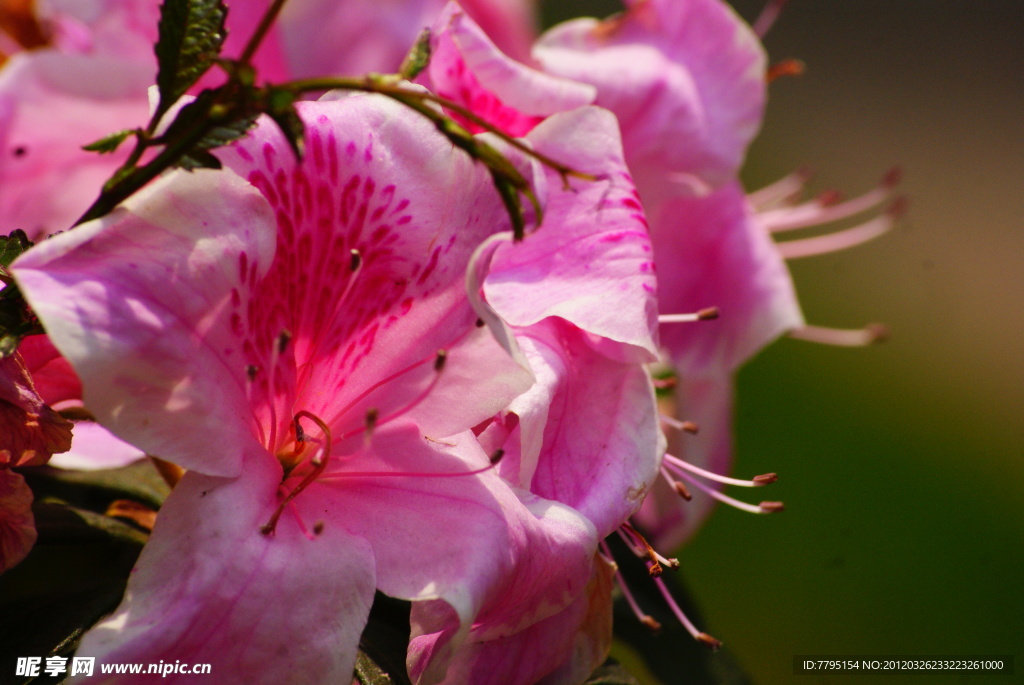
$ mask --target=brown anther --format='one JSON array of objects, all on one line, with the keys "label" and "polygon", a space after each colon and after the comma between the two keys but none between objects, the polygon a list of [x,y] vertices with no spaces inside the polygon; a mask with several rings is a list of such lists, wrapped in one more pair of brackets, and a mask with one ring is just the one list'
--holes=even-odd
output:
[{"label": "brown anther", "polygon": [[773,473],[764,474],[756,476],[751,480],[759,485],[765,485],[776,482],[778,479],[777,474]]},{"label": "brown anther", "polygon": [[276,341],[278,354],[282,354],[286,351],[287,347],[291,340],[292,334],[286,329],[281,331]]},{"label": "brown anther", "polygon": [[890,188],[899,184],[902,179],[902,168],[897,165],[886,172],[881,183],[885,188]]},{"label": "brown anther", "polygon": [[696,640],[712,649],[712,651],[716,651],[721,648],[722,642],[711,636],[700,631],[695,637]]},{"label": "brown anther", "polygon": [[434,363],[434,370],[437,372],[441,372],[445,365],[447,358],[447,351],[443,349],[439,349],[437,353]]},{"label": "brown anther", "polygon": [[299,420],[300,417],[297,414],[294,418],[294,428],[296,435],[296,451],[300,450],[299,444],[304,443],[306,439],[304,431]]},{"label": "brown anther", "polygon": [[246,374],[249,381],[251,382],[255,381],[255,378],[258,372],[258,367],[254,365],[246,365]]},{"label": "brown anther", "polygon": [[897,220],[902,218],[907,212],[909,205],[909,199],[905,196],[900,196],[895,199],[888,208],[886,212],[892,219]]},{"label": "brown anther", "polygon": [[871,337],[871,342],[876,343],[883,342],[889,338],[890,333],[888,327],[880,323],[874,323],[866,326],[865,329]]},{"label": "brown anther", "polygon": [[482,328],[485,324],[485,321],[481,318],[477,318],[475,322],[475,326],[478,328]]},{"label": "brown anther", "polygon": [[784,505],[782,502],[774,501],[763,501],[758,505],[762,512],[767,513],[774,513],[784,511]]},{"label": "brown anther", "polygon": [[663,568],[659,562],[653,559],[652,556],[652,561],[648,562],[648,567],[649,573],[651,577],[656,578],[660,577],[663,573]]},{"label": "brown anther", "polygon": [[682,430],[688,433],[695,434],[699,433],[699,427],[696,423],[689,421],[682,421]]},{"label": "brown anther", "polygon": [[702,309],[697,312],[697,316],[699,320],[711,320],[719,318],[719,309],[716,307],[710,307],[708,308]]},{"label": "brown anther", "polygon": [[356,249],[352,249],[350,252],[350,271],[354,272],[359,269],[362,261],[361,253]]},{"label": "brown anther", "polygon": [[802,76],[806,70],[806,65],[801,60],[793,59],[785,59],[770,66],[767,71],[766,78],[767,82],[771,83],[781,77],[788,76]]},{"label": "brown anther", "polygon": [[500,462],[506,452],[500,448],[494,451],[489,457],[490,462],[492,465],[496,465]]},{"label": "brown anther", "polygon": [[662,626],[659,622],[649,615],[644,615],[639,618],[640,622],[653,631],[660,631]]},{"label": "brown anther", "polygon": [[821,206],[826,207],[840,203],[844,199],[843,195],[840,191],[833,189],[821,192],[817,197],[817,201]]},{"label": "brown anther", "polygon": [[323,533],[325,522],[321,520],[316,522],[313,527],[313,533],[318,536]]},{"label": "brown anther", "polygon": [[324,421],[310,412],[303,410],[296,413],[295,420],[297,427],[299,418],[306,418],[317,424],[323,435],[323,452],[312,459],[310,464],[314,467],[280,502],[268,522],[260,527],[261,535],[269,536],[274,534],[277,523],[284,511],[286,506],[322,474],[328,463],[332,439],[330,429]]},{"label": "brown anther", "polygon": [[673,485],[675,490],[684,500],[688,501],[692,501],[692,495],[681,481],[673,481]]},{"label": "brown anther", "polygon": [[368,437],[371,436],[375,428],[379,414],[377,409],[371,408],[366,413],[364,421],[366,432]]}]

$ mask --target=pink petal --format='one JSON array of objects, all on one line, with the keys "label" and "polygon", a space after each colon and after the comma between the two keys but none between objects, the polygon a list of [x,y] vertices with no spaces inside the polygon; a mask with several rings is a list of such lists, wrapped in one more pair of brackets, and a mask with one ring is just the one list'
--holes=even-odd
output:
[{"label": "pink petal", "polygon": [[712,188],[736,176],[747,146],[759,128],[765,99],[765,54],[755,35],[726,4],[717,0],[634,2],[624,15],[602,22],[590,19],[575,20],[556,27],[541,37],[532,54],[548,72],[595,85],[599,91],[596,103],[613,111],[619,119],[630,168],[643,177],[675,173],[695,177]]},{"label": "pink petal", "polygon": [[[278,218],[278,247],[274,265],[263,281],[241,291],[238,312],[246,350],[268,351],[283,330],[292,336],[275,382],[295,389],[296,397],[278,395],[276,417],[291,417],[291,406],[311,411],[338,429],[358,430],[370,406],[382,417],[407,411],[434,379],[437,350],[452,350],[451,366],[420,409],[444,405],[435,429],[460,432],[480,421],[487,411],[504,405],[530,383],[528,372],[508,366],[501,350],[491,345],[495,377],[473,370],[483,359],[470,342],[477,316],[466,298],[464,279],[470,256],[479,242],[509,221],[485,171],[452,146],[425,118],[380,96],[356,96],[301,104],[299,109],[307,124],[307,158],[299,167],[277,128],[266,121],[250,137],[220,153],[225,163],[261,190]],[[476,384],[478,393],[459,392],[467,386],[459,378]],[[249,363],[265,369],[269,364],[253,356]],[[357,250],[359,265],[353,270],[352,250]]]},{"label": "pink petal", "polygon": [[[525,452],[520,466],[523,482],[530,482],[530,490],[539,496],[570,505],[593,522],[601,538],[609,534],[637,509],[657,474],[659,460],[664,451],[664,439],[658,425],[654,394],[647,371],[642,365],[617,362],[592,350],[585,340],[585,334],[567,324],[554,322],[517,330],[519,341],[538,374],[538,385],[513,403],[509,410],[517,412]],[[537,454],[531,453],[538,443],[537,436],[542,430],[544,436]]]},{"label": "pink petal", "polygon": [[22,475],[14,472],[7,468],[0,468],[0,574],[21,562],[27,555],[37,539],[37,533],[31,508],[33,494],[26,484]]},{"label": "pink petal", "polygon": [[504,319],[515,326],[528,326],[550,316],[560,317],[591,333],[636,349],[619,353],[647,362],[657,357],[655,281],[647,223],[622,156],[614,117],[606,111],[590,107],[550,117],[526,138],[538,150],[577,169],[598,176],[597,182],[572,178],[566,190],[556,172],[547,169],[549,191],[544,223],[521,243],[500,247],[484,286],[487,299]]},{"label": "pink petal", "polygon": [[469,432],[439,440],[424,437],[413,424],[398,422],[374,433],[370,446],[332,466],[296,503],[310,520],[323,519],[326,528],[338,526],[370,542],[375,555],[378,587],[388,595],[413,600],[441,599],[452,608],[466,631],[484,604],[498,596],[514,598],[524,619],[561,609],[585,583],[589,560],[598,542],[592,524],[572,509],[522,493],[518,497],[492,470],[471,474],[488,466],[488,459]]},{"label": "pink petal", "polygon": [[[595,93],[594,87],[539,72],[511,59],[503,53],[457,3],[451,1],[433,26],[431,59],[428,71],[431,90],[468,108],[476,114],[510,135],[519,136],[526,134],[546,116],[586,105],[593,101]],[[479,126],[455,113],[454,117],[474,132],[482,130]]]},{"label": "pink petal", "polygon": [[16,262],[12,271],[58,347],[79,373],[85,389],[84,401],[100,422],[126,441],[184,467],[214,474],[236,474],[241,466],[241,451],[253,437],[253,418],[244,387],[245,364],[230,325],[232,290],[237,287],[239,262],[245,254],[254,271],[268,268],[273,255],[274,230],[268,205],[256,190],[231,174],[207,171],[173,173],[143,190],[113,214],[37,245]]},{"label": "pink petal", "polygon": [[[531,685],[535,683],[578,683],[588,676],[605,660],[611,641],[613,567],[596,556],[588,586],[572,603],[559,612],[532,624],[517,632],[488,640],[478,637],[476,627],[465,645],[455,650],[443,682],[447,684],[470,683],[477,685]],[[410,644],[409,669],[414,678],[427,671],[442,633],[414,637]],[[418,605],[413,608],[414,623],[420,609]],[[429,679],[419,678],[416,682],[423,683]]]},{"label": "pink petal", "polygon": [[[339,526],[328,526],[312,539],[302,532],[294,516],[283,515],[271,537],[260,533],[275,507],[281,468],[266,452],[247,455],[244,476],[230,481],[188,472],[162,507],[155,529],[134,570],[123,602],[113,615],[85,634],[77,655],[97,657],[97,663],[180,661],[212,664],[212,676],[250,683],[320,683],[349,682],[358,642],[374,593],[373,553],[365,541],[351,535]],[[130,675],[105,679],[85,678],[82,682],[135,682]],[[171,675],[160,682],[194,682],[194,676]]]},{"label": "pink petal", "polygon": [[803,324],[803,319],[788,270],[767,232],[758,223],[738,183],[734,182],[708,196],[700,198],[677,198],[666,204],[652,220],[659,280],[659,306],[662,313],[692,312],[707,307],[719,307],[719,319],[694,323],[668,324],[661,326],[662,342],[683,374],[703,375],[733,371],[767,344],[785,332]]},{"label": "pink petal", "polygon": [[147,457],[143,451],[121,440],[97,423],[90,421],[75,421],[73,431],[73,439],[70,450],[53,456],[48,462],[50,466],[66,469],[89,470],[120,468]]},{"label": "pink petal", "polygon": [[114,154],[101,155],[81,150],[82,146],[118,130],[138,126],[147,119],[146,89],[153,77],[152,70],[136,62],[108,56],[65,55],[49,50],[15,55],[0,72],[0,214],[3,218],[0,234],[22,227],[33,241],[70,227],[95,199],[103,183],[122,162],[130,146]]}]

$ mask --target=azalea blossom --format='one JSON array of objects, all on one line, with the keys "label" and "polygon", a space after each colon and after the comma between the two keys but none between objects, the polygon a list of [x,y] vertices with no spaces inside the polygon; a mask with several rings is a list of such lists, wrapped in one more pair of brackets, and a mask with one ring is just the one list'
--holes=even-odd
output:
[{"label": "azalea blossom", "polygon": [[[349,674],[375,587],[394,597],[443,600],[465,633],[487,598],[507,594],[547,612],[571,603],[587,584],[597,540],[593,524],[569,507],[512,492],[468,430],[506,406],[534,380],[477,322],[463,289],[465,268],[475,244],[509,221],[486,175],[415,114],[372,95],[301,106],[308,129],[308,163],[297,165],[281,134],[268,123],[221,155],[230,172],[176,173],[154,184],[113,214],[37,246],[12,268],[55,343],[82,377],[85,402],[101,423],[129,442],[190,470],[168,498],[119,610],[87,635],[80,651],[111,661],[187,658],[266,682],[303,672],[312,681]],[[280,635],[301,635],[295,649],[282,652]],[[526,561],[546,573],[510,574]]]}]

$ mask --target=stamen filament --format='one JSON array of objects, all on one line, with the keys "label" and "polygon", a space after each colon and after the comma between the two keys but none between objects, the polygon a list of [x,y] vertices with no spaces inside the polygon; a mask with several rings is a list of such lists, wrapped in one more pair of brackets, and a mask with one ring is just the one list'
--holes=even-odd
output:
[{"label": "stamen filament", "polygon": [[682,471],[676,474],[710,496],[724,503],[746,512],[756,514],[766,514],[783,510],[781,503],[775,502],[763,502],[757,505],[748,503],[735,499],[716,490],[707,485],[696,478]]},{"label": "stamen filament", "polygon": [[697,629],[695,625],[691,622],[676,602],[671,593],[660,578],[655,577],[654,581],[662,595],[677,618],[687,631],[698,641],[708,646],[713,650],[719,649],[722,643],[709,635]]},{"label": "stamen filament", "polygon": [[294,500],[305,488],[319,477],[328,464],[332,441],[330,429],[320,418],[303,409],[293,417],[296,422],[301,418],[307,418],[317,424],[323,434],[324,443],[321,452],[310,461],[314,468],[308,473],[298,485],[289,492],[278,506],[271,518],[260,530],[263,535],[268,536],[274,533],[278,521],[286,506]]},{"label": "stamen filament", "polygon": [[807,325],[789,332],[789,337],[800,340],[836,346],[849,347],[858,347],[871,345],[885,340],[888,336],[888,329],[882,324],[875,323],[860,329],[841,329]]},{"label": "stamen filament", "polygon": [[755,34],[760,38],[764,38],[775,22],[786,4],[788,0],[769,0],[755,21],[752,27]]},{"label": "stamen filament", "polygon": [[673,569],[680,567],[677,559],[673,558],[667,558],[657,552],[639,532],[628,522],[623,522],[618,529],[625,532],[636,544],[631,546],[636,554],[641,557],[646,556],[649,560],[649,570],[651,575],[655,577],[660,576],[663,571],[662,564]]},{"label": "stamen filament", "polygon": [[696,423],[689,421],[679,421],[673,417],[662,414],[660,416],[660,420],[667,425],[675,429],[692,434],[697,434],[699,431],[699,427]]},{"label": "stamen filament", "polygon": [[[660,630],[661,624],[651,616],[642,610],[633,595],[630,591],[624,578],[616,565],[616,569],[614,573],[615,580],[628,604],[636,617],[643,624],[654,631]],[[606,543],[602,540],[601,547],[604,553],[603,555],[607,560],[611,561],[612,557],[611,553]]]},{"label": "stamen filament", "polygon": [[660,324],[679,323],[686,323],[717,319],[719,315],[719,311],[717,307],[709,307],[692,313],[674,314],[667,314],[659,315],[658,320]]},{"label": "stamen filament", "polygon": [[743,480],[725,476],[708,471],[676,457],[666,454],[663,461],[669,466],[678,469],[684,469],[713,481],[728,485],[732,485],[744,487],[761,487],[775,481],[776,479],[775,474],[766,474],[751,480]]},{"label": "stamen filament", "polygon": [[852,217],[876,207],[888,198],[900,179],[901,172],[898,167],[890,170],[878,186],[856,198],[830,205],[827,196],[810,201],[796,207],[763,213],[759,217],[761,224],[774,233],[821,225]]},{"label": "stamen filament", "polygon": [[779,203],[788,201],[798,196],[802,191],[811,174],[807,168],[801,168],[770,184],[748,194],[747,199],[757,210],[765,210]]},{"label": "stamen filament", "polygon": [[829,234],[820,236],[777,243],[776,247],[783,258],[790,259],[821,255],[846,249],[865,243],[888,232],[903,213],[904,203],[898,200],[883,215],[854,227]]},{"label": "stamen filament", "polygon": [[692,501],[692,495],[688,490],[683,483],[675,479],[665,466],[660,467],[661,474],[676,492],[680,496],[686,501]]},{"label": "stamen filament", "polygon": [[324,481],[331,480],[341,480],[349,478],[407,477],[426,478],[461,477],[477,475],[493,469],[497,464],[496,462],[485,467],[470,471],[449,473],[429,472],[369,471],[338,471],[322,475],[320,480]]}]

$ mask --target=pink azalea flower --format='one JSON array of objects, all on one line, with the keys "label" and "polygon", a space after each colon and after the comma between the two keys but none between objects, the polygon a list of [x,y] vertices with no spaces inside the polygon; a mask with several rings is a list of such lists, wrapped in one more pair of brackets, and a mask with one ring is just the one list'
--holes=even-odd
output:
[{"label": "pink azalea flower", "polygon": [[184,657],[252,682],[331,681],[348,677],[374,589],[406,599],[439,600],[457,620],[457,645],[484,604],[508,595],[545,613],[571,604],[588,582],[597,537],[590,521],[566,506],[512,492],[467,429],[494,415],[533,381],[477,324],[462,281],[474,245],[508,221],[485,172],[456,151],[421,117],[375,97],[357,96],[300,107],[308,127],[307,164],[298,167],[279,132],[268,123],[221,156],[233,172],[174,173],[141,193],[112,215],[36,246],[12,268],[57,345],[81,376],[88,406],[102,423],[130,442],[190,469],[168,499],[119,610],[87,635],[79,652],[114,662]]}]

